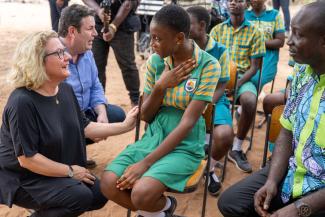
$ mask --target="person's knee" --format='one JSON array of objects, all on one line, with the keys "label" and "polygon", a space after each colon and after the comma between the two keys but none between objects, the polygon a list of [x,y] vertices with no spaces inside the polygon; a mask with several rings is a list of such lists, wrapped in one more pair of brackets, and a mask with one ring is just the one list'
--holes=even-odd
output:
[{"label": "person's knee", "polygon": [[106,198],[112,200],[116,197],[118,193],[118,189],[116,187],[116,182],[118,178],[117,175],[112,172],[104,172],[101,178],[100,185],[100,187],[101,191]]},{"label": "person's knee", "polygon": [[[229,217],[242,216],[237,214],[239,214],[238,210],[236,210],[237,207],[234,200],[234,196],[232,191],[230,191],[226,190],[226,191],[222,193],[219,197],[218,202],[218,208],[222,215],[226,217]],[[244,214],[243,216],[245,216]]]},{"label": "person's knee", "polygon": [[108,104],[107,107],[107,113],[108,119],[110,123],[121,122],[125,121],[126,115],[124,111],[121,107],[114,105]]},{"label": "person's knee", "polygon": [[251,114],[255,112],[256,102],[256,97],[253,93],[249,92],[246,92],[245,94],[244,92],[240,98],[240,105],[241,103],[243,110],[242,108],[243,113],[246,113]]},{"label": "person's knee", "polygon": [[228,125],[220,125],[214,128],[214,134],[212,151],[212,155],[213,159],[218,160],[220,160],[227,152],[230,148],[233,142],[234,135],[232,127]]},{"label": "person's knee", "polygon": [[69,195],[70,199],[70,200],[67,204],[67,208],[72,212],[77,213],[81,213],[87,211],[91,206],[93,202],[93,195],[91,191],[88,187],[83,184],[81,184],[79,185],[73,186],[66,190],[65,192]]},{"label": "person's knee", "polygon": [[131,198],[132,202],[136,208],[142,210],[146,210],[148,206],[150,206],[154,200],[153,198],[152,191],[148,188],[146,186],[140,185],[135,185],[133,189],[132,188]]}]

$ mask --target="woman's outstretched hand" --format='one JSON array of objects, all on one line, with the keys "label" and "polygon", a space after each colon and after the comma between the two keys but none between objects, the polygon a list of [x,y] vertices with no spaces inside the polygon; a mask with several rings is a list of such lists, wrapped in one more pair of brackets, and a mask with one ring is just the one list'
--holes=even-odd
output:
[{"label": "woman's outstretched hand", "polygon": [[128,112],[124,121],[124,122],[129,130],[131,130],[135,127],[138,113],[139,113],[139,110],[138,106],[133,107],[129,112]]}]

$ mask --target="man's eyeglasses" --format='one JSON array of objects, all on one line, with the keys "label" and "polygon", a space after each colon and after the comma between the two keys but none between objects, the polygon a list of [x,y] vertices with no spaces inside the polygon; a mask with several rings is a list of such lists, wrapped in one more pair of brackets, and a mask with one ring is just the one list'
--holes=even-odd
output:
[{"label": "man's eyeglasses", "polygon": [[49,56],[52,55],[56,55],[60,58],[58,59],[64,59],[64,54],[68,52],[64,49],[60,49],[54,52],[49,53],[44,56],[44,59]]}]

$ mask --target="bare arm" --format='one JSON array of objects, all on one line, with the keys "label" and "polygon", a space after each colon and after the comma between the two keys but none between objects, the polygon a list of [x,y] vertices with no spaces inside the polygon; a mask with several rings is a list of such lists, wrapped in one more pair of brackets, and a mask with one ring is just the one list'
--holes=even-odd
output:
[{"label": "bare arm", "polygon": [[281,33],[276,33],[274,39],[269,40],[265,42],[265,45],[267,49],[278,49],[284,46],[285,39],[285,35],[282,31]]},{"label": "bare arm", "polygon": [[38,153],[31,157],[26,157],[23,155],[18,157],[18,161],[19,161],[21,167],[25,168],[35,173],[51,177],[67,177],[69,169],[68,165],[56,162],[48,158],[41,154]]},{"label": "bare arm", "polygon": [[163,141],[157,148],[143,159],[143,160],[128,167],[118,181],[116,187],[121,190],[128,189],[132,188],[134,183],[140,178],[145,171],[147,171],[150,166],[173,150],[188,134],[192,129],[201,115],[207,103],[203,101],[193,100],[189,105],[184,113],[182,118],[179,124]]},{"label": "bare arm", "polygon": [[119,9],[118,12],[115,17],[112,23],[118,28],[120,25],[125,19],[128,15],[132,9],[137,7],[137,2],[135,1],[130,0],[125,0]]},{"label": "bare arm", "polygon": [[94,0],[82,0],[84,4],[91,8],[95,10],[98,16],[100,17],[101,9],[97,2]]},{"label": "bare arm", "polygon": [[144,98],[143,103],[141,110],[141,119],[149,123],[151,122],[158,111],[163,101],[167,88],[171,88],[177,86],[181,82],[188,78],[189,76],[188,74],[196,67],[196,63],[194,59],[189,59],[176,67],[170,70],[168,66],[166,65],[164,70],[161,76],[154,86],[152,90],[150,95],[144,94]]},{"label": "bare arm", "polygon": [[214,91],[213,101],[211,102],[215,103],[219,100],[222,95],[223,95],[226,88],[227,84],[226,82],[218,82],[216,89],[215,93]]},{"label": "bare arm", "polygon": [[[37,174],[50,177],[68,177],[69,166],[68,165],[57,162],[50,159],[41,154],[38,153],[31,157],[19,156],[18,159],[19,162],[21,167],[25,168]],[[73,177],[70,177],[77,180],[85,182],[89,184],[94,184],[94,180],[96,179],[86,168],[78,166],[79,165],[71,165],[73,170]]]},{"label": "bare arm", "polygon": [[282,128],[279,135],[278,139],[276,141],[275,149],[272,155],[272,160],[267,182],[273,182],[278,185],[286,174],[289,162],[289,158],[293,155],[292,142],[292,136],[293,138],[292,132],[284,128]]},{"label": "bare arm", "polygon": [[243,84],[248,81],[255,75],[258,70],[262,60],[261,56],[260,58],[251,58],[251,63],[250,68],[246,71],[241,79],[239,79],[237,83],[238,87],[239,87]]},{"label": "bare arm", "polygon": [[281,181],[285,175],[288,167],[289,159],[293,154],[292,147],[292,132],[284,128],[282,128],[279,135],[278,139],[276,141],[275,149],[273,153],[272,158],[271,164],[267,180],[265,184],[258,190],[254,196],[254,206],[257,213],[261,216],[269,216],[268,210],[270,206],[271,200],[277,195],[278,191],[278,187]]},{"label": "bare arm", "polygon": [[85,137],[97,141],[99,137],[100,138],[106,138],[110,136],[118,135],[129,131],[132,130],[135,126],[136,121],[136,117],[138,113],[138,107],[134,107],[128,113],[125,120],[123,122],[117,123],[105,123],[91,122],[84,128]]}]

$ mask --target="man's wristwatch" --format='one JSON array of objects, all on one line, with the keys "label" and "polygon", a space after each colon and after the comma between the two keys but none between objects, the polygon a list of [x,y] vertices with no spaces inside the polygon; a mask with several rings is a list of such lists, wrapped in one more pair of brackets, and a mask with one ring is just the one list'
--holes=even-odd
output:
[{"label": "man's wristwatch", "polygon": [[312,212],[311,207],[307,204],[301,201],[302,200],[298,200],[294,202],[295,207],[297,208],[299,217],[307,217],[311,216]]},{"label": "man's wristwatch", "polygon": [[73,169],[71,165],[68,165],[69,170],[68,171],[68,177],[72,178],[74,175]]}]

